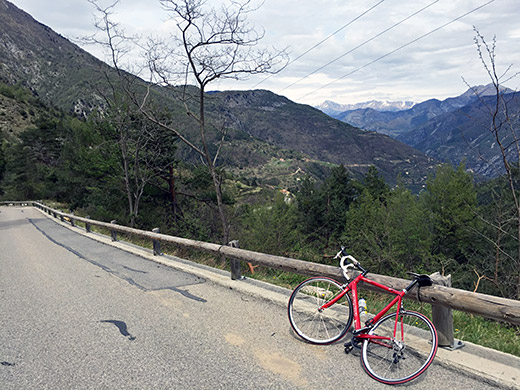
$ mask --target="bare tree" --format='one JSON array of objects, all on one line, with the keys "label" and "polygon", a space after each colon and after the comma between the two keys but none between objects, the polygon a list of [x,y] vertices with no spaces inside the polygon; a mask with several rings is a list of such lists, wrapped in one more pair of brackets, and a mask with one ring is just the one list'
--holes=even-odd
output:
[{"label": "bare tree", "polygon": [[[248,24],[247,15],[255,10],[250,0],[242,1],[233,0],[217,9],[207,6],[204,0],[159,0],[162,6],[177,29],[169,41],[150,40],[147,52],[148,63],[153,80],[160,85],[171,87],[183,86],[181,96],[186,112],[198,129],[198,136],[192,139],[189,133],[160,120],[141,103],[140,107],[145,115],[153,122],[173,132],[193,151],[198,154],[210,173],[215,191],[218,211],[223,231],[223,243],[229,242],[229,227],[224,206],[222,186],[223,178],[219,170],[217,160],[226,135],[224,126],[215,126],[208,123],[206,112],[207,87],[216,80],[231,79],[239,80],[255,74],[275,73],[283,67],[287,57],[285,51],[263,49],[256,47],[264,36]],[[198,95],[193,99],[189,92],[189,86],[194,84],[198,89]],[[210,146],[211,139],[215,140],[215,145]]]},{"label": "bare tree", "polygon": [[87,0],[96,7],[97,17],[95,24],[97,29],[105,34],[103,39],[98,39],[96,35],[81,39],[86,43],[101,45],[108,51],[113,69],[103,68],[103,84],[96,89],[103,100],[103,107],[99,109],[96,117],[100,126],[104,126],[107,134],[117,143],[121,168],[123,184],[128,204],[128,215],[133,226],[139,214],[140,203],[146,187],[156,178],[163,177],[171,167],[173,162],[175,136],[149,121],[143,116],[129,97],[129,92],[134,90],[138,81],[137,77],[122,69],[121,63],[131,50],[135,37],[128,37],[111,18],[112,12],[118,1],[104,8],[100,7],[95,0]]},{"label": "bare tree", "polygon": [[117,144],[123,184],[127,199],[128,209],[128,215],[130,219],[130,223],[133,227],[139,215],[141,201],[146,188],[157,179],[161,179],[168,174],[174,160],[175,145],[176,137],[153,124],[141,116],[135,111],[135,107],[128,102],[120,101],[111,96],[107,96],[107,109],[100,117],[100,125],[105,127],[108,134]]},{"label": "bare tree", "polygon": [[[287,53],[283,51],[257,47],[264,35],[248,24],[247,16],[258,8],[253,7],[251,0],[231,0],[217,9],[209,6],[202,0],[158,0],[176,29],[168,40],[151,38],[141,47],[144,51],[149,70],[149,80],[147,92],[140,96],[135,89],[127,88],[127,92],[144,116],[153,123],[173,133],[198,156],[207,168],[212,180],[215,192],[218,212],[223,231],[222,236],[224,244],[229,241],[229,227],[224,206],[222,185],[223,181],[222,172],[218,167],[218,159],[226,134],[224,125],[217,126],[209,121],[206,114],[207,87],[216,80],[230,79],[241,80],[255,74],[277,73],[287,63]],[[113,9],[118,1],[105,8],[99,6],[97,0],[89,0],[101,16],[97,24],[98,30],[102,31],[106,36],[102,42],[110,51],[112,63],[120,76],[128,79],[121,66],[121,55],[129,50],[127,45],[131,42],[111,19]],[[188,116],[193,122],[192,130],[179,126],[177,122],[165,121],[150,106],[154,85],[170,88],[182,102]],[[196,96],[192,94],[194,84],[197,88]]]},{"label": "bare tree", "polygon": [[[494,142],[497,146],[499,164],[501,168],[495,168],[504,173],[508,191],[500,192],[493,190],[491,196],[496,202],[496,215],[494,220],[482,217],[485,222],[495,230],[495,238],[485,237],[495,248],[495,265],[491,281],[498,285],[498,272],[499,264],[504,261],[511,265],[509,275],[514,278],[513,284],[516,284],[516,295],[520,300],[520,170],[520,129],[519,112],[511,109],[517,96],[504,93],[504,84],[518,75],[518,73],[511,73],[512,65],[508,66],[503,73],[498,71],[496,60],[496,36],[490,45],[481,33],[474,27],[475,35],[474,39],[477,49],[478,55],[483,67],[490,79],[494,92],[492,99],[483,97],[475,87],[467,86],[472,89],[491,119],[488,128]],[[504,210],[504,198],[507,193],[507,198],[511,199],[512,208],[510,213]],[[514,250],[506,249],[504,242],[509,237],[508,243],[514,242]],[[518,109],[518,101],[514,104]],[[512,224],[515,229],[509,229]]]}]

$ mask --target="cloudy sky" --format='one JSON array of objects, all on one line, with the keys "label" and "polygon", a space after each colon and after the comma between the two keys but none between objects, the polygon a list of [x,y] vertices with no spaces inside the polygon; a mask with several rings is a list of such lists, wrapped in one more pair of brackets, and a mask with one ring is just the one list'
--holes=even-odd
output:
[{"label": "cloudy sky", "polygon": [[[472,85],[488,84],[489,80],[480,62],[474,41],[474,26],[491,43],[496,35],[496,61],[499,71],[504,71],[512,64],[510,75],[520,71],[520,4],[518,0],[264,0],[263,6],[247,19],[259,30],[265,30],[263,45],[289,49],[291,62],[281,73],[270,77],[256,76],[244,81],[224,81],[211,85],[212,90],[242,89],[267,89],[301,103],[316,105],[326,100],[347,104],[371,100],[408,100],[419,102],[433,97],[441,99],[462,94],[467,88],[462,78]],[[39,21],[67,38],[86,36],[95,33],[93,7],[85,0],[9,0]],[[157,0],[120,0],[114,16],[127,33],[150,34],[163,34],[168,30],[175,31]],[[86,50],[103,59],[101,48],[83,46]],[[520,76],[505,83],[509,87],[516,90],[520,85]],[[110,5],[112,1],[99,0],[102,5]]]}]

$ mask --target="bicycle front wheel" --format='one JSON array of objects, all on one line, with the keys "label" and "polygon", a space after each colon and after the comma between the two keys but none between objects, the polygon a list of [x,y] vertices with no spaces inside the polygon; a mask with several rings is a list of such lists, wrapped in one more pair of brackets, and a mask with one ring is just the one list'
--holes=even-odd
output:
[{"label": "bicycle front wheel", "polygon": [[343,291],[342,286],[335,280],[324,277],[313,277],[303,282],[293,291],[288,304],[288,314],[290,323],[293,329],[300,337],[309,342],[315,344],[328,344],[337,341],[345,335],[350,327],[352,322],[352,302],[350,296],[346,294],[329,308],[322,310],[321,308],[325,303],[330,301]]},{"label": "bicycle front wheel", "polygon": [[380,319],[367,334],[378,337],[366,339],[363,343],[361,357],[362,364],[367,373],[377,381],[387,384],[400,384],[413,380],[423,373],[431,364],[436,354],[438,343],[437,333],[434,326],[429,319],[420,313],[409,311],[401,311],[396,321],[396,314],[390,314]]}]

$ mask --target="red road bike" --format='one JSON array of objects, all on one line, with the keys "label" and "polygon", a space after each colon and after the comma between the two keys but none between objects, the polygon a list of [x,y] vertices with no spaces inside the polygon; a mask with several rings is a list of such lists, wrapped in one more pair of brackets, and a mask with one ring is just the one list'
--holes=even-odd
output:
[{"label": "red road bike", "polygon": [[[404,309],[402,299],[415,286],[428,286],[432,284],[430,276],[410,273],[414,278],[409,285],[401,291],[385,286],[366,277],[368,271],[353,257],[342,248],[335,258],[340,258],[340,266],[347,281],[344,285],[333,279],[325,277],[313,277],[303,282],[294,289],[288,304],[288,315],[292,328],[302,339],[314,344],[329,344],[339,340],[348,332],[354,320],[351,340],[345,346],[345,350],[348,354],[354,348],[361,349],[361,363],[365,370],[373,379],[386,384],[401,384],[415,379],[429,367],[435,356],[438,345],[437,331],[431,321],[421,313]],[[363,327],[359,309],[357,285],[361,282],[377,287],[395,296],[389,304],[372,318],[366,321]],[[356,267],[361,273],[353,279],[349,277],[348,270]],[[395,304],[397,310],[393,313],[387,314]]]}]

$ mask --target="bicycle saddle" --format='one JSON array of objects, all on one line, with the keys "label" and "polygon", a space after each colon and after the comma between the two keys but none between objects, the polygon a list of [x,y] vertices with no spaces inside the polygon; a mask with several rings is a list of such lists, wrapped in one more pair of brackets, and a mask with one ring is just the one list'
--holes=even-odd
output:
[{"label": "bicycle saddle", "polygon": [[432,285],[433,283],[429,275],[423,274],[419,274],[412,272],[407,272],[407,274],[411,275],[416,280],[417,280],[419,287],[433,286]]}]

